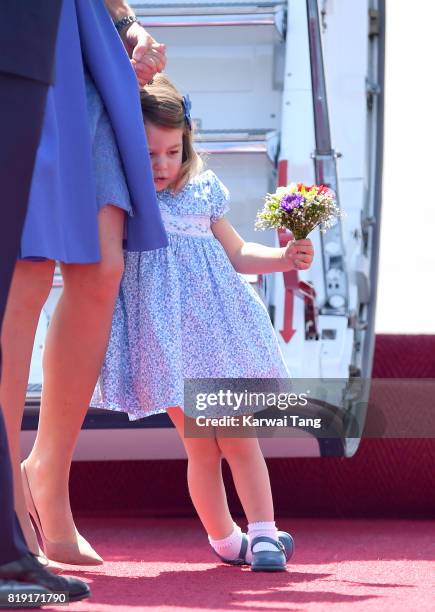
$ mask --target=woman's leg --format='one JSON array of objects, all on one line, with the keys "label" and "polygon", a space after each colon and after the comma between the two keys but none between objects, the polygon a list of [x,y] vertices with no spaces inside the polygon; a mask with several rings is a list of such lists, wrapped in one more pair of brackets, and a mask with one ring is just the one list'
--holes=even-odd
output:
[{"label": "woman's leg", "polygon": [[167,411],[183,442],[188,458],[188,466],[187,475],[189,492],[193,503],[201,521],[209,536],[214,539],[224,539],[232,533],[234,527],[228,506],[221,470],[221,453],[214,437],[200,438],[184,438],[184,413],[180,407],[172,407]]},{"label": "woman's leg", "polygon": [[77,265],[73,264],[63,265],[64,290],[54,313],[47,336],[43,360],[44,380],[39,427],[35,444],[26,462],[26,470],[45,536],[48,540],[72,542],[76,540],[75,527],[70,507],[68,485],[71,460],[76,443],[101,367],[108,341],[114,307],[123,270],[122,242],[124,219],[124,212],[113,206],[106,206],[99,212],[99,223],[101,262],[96,264]]},{"label": "woman's leg", "polygon": [[54,261],[37,262],[17,261],[9,294],[2,332],[3,365],[0,392],[0,402],[3,408],[12,462],[15,509],[29,548],[36,555],[40,549],[30,521],[25,502],[21,481],[20,463],[21,459],[20,442],[20,431],[26,395],[33,344],[41,310],[51,290],[54,268]]}]

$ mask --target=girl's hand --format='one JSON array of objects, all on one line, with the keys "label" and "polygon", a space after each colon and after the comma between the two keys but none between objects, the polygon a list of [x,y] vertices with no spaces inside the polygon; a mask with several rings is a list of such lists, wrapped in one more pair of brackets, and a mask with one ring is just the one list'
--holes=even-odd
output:
[{"label": "girl's hand", "polygon": [[309,269],[312,263],[314,255],[314,251],[312,243],[308,238],[303,240],[293,240],[288,243],[286,247],[283,248],[283,259],[289,264],[289,269],[304,270]]}]

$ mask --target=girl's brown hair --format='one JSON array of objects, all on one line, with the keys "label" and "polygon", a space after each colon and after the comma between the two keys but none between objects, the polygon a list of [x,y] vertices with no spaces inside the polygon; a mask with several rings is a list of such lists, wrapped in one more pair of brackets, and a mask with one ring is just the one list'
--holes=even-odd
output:
[{"label": "girl's brown hair", "polygon": [[185,118],[183,102],[183,98],[176,88],[164,74],[158,73],[153,77],[152,83],[145,86],[140,92],[141,107],[144,120],[152,123],[157,126],[170,129],[183,129],[182,144],[183,148],[182,155],[182,164],[178,178],[174,187],[175,192],[179,190],[193,177],[200,173],[203,167],[203,161],[193,147],[193,125],[191,130]]}]

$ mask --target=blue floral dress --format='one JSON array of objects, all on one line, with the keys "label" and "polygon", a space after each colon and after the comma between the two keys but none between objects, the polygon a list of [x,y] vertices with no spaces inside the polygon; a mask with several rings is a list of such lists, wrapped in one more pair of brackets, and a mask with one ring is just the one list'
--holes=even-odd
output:
[{"label": "blue floral dress", "polygon": [[169,241],[169,247],[143,252],[126,252],[125,257],[125,271],[115,309],[110,341],[99,381],[91,404],[95,407],[127,412],[131,420],[162,412],[172,406],[183,406],[184,378],[288,378],[289,374],[281,353],[268,313],[259,296],[246,280],[235,271],[221,244],[213,235],[210,226],[228,211],[229,192],[212,171],[208,170],[193,178],[177,196],[168,190],[158,193],[158,202]]}]

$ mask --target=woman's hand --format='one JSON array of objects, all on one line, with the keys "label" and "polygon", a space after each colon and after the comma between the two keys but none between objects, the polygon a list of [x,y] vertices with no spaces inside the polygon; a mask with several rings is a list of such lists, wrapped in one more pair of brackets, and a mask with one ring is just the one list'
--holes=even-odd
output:
[{"label": "woman's hand", "polygon": [[290,269],[304,270],[309,269],[312,263],[314,255],[314,251],[312,243],[309,239],[302,240],[291,240],[283,250],[283,258],[288,264]]},{"label": "woman's hand", "polygon": [[142,87],[151,81],[155,74],[164,70],[166,63],[166,46],[156,42],[154,38],[141,26],[137,23],[132,23],[121,35],[128,53],[139,84]]}]

